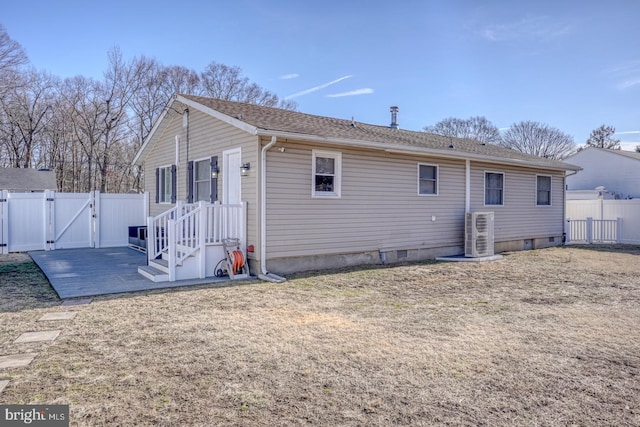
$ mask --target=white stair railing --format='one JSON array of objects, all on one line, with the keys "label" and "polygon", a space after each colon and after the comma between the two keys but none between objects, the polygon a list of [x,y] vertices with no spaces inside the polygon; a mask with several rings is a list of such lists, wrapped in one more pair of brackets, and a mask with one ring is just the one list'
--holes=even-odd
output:
[{"label": "white stair railing", "polygon": [[149,261],[155,259],[162,253],[167,251],[169,246],[168,225],[170,220],[174,220],[184,215],[197,208],[199,204],[185,204],[178,201],[174,207],[166,211],[155,217],[147,217],[147,257]]},{"label": "white stair railing", "polygon": [[223,239],[236,238],[240,240],[242,247],[246,247],[246,232],[245,228],[246,208],[246,203],[231,205],[223,205],[218,202],[212,203],[199,202],[198,204],[183,204],[179,203],[173,208],[155,217],[148,217],[147,222],[147,253],[149,262],[155,259],[163,253],[168,263],[169,275],[169,281],[176,281],[176,268],[184,263],[186,259],[200,250],[200,263],[199,274],[203,278],[205,274],[206,252],[206,245],[222,244]]}]

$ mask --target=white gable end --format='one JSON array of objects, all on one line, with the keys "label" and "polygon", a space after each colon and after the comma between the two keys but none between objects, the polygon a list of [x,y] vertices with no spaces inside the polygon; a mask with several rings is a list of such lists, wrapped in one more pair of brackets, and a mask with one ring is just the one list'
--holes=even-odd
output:
[{"label": "white gable end", "polygon": [[617,193],[624,197],[640,198],[640,159],[636,159],[619,154],[611,150],[592,148],[586,148],[565,160],[571,163],[580,166],[584,169],[575,175],[567,176],[567,184],[568,190],[593,190],[597,187],[604,186],[608,191]]}]

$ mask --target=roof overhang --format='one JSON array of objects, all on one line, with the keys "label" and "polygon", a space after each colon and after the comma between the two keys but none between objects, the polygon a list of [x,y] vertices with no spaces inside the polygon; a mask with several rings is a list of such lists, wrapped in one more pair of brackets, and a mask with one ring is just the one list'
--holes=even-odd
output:
[{"label": "roof overhang", "polygon": [[512,165],[531,168],[540,169],[564,171],[578,171],[583,169],[578,166],[564,163],[562,167],[558,166],[537,164],[533,162],[517,159],[503,158],[467,152],[451,150],[442,150],[430,148],[396,145],[392,147],[385,143],[337,138],[325,137],[320,136],[279,131],[263,130],[259,129],[256,133],[260,136],[284,138],[295,140],[314,142],[323,142],[329,144],[343,145],[364,148],[376,149],[396,154],[415,155],[436,157],[449,159],[466,160],[474,160],[487,163]]}]

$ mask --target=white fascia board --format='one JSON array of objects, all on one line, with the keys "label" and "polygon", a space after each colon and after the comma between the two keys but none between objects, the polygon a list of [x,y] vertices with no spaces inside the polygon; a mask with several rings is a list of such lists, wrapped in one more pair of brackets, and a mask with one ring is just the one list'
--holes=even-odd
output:
[{"label": "white fascia board", "polygon": [[461,160],[474,160],[489,163],[515,165],[531,168],[565,171],[570,170],[582,170],[578,166],[567,164],[568,167],[556,167],[548,165],[540,165],[523,160],[503,158],[471,153],[451,151],[445,151],[436,149],[420,147],[408,147],[396,146],[390,149],[388,144],[376,142],[344,139],[293,133],[280,131],[258,130],[257,134],[260,136],[275,136],[279,138],[287,138],[305,141],[320,142],[383,150],[390,153],[401,154],[409,154]]},{"label": "white fascia board", "polygon": [[257,135],[257,128],[243,121],[219,112],[213,109],[191,100],[183,97],[180,95],[176,95],[176,100],[189,107],[195,108],[196,109],[215,118],[233,126],[240,129],[253,135]]}]

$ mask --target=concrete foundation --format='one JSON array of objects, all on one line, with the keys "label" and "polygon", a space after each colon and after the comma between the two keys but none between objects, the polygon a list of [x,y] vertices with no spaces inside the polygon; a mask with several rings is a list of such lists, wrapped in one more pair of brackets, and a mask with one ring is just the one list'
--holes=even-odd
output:
[{"label": "concrete foundation", "polygon": [[[435,259],[439,257],[444,257],[464,254],[464,246],[449,246],[434,248],[384,249],[365,252],[293,257],[269,259],[267,263],[268,271],[280,275],[316,270],[323,270],[363,265],[397,264],[407,262],[415,262]],[[523,239],[494,243],[494,253],[546,248],[553,246],[558,246],[562,244],[562,236],[541,238]],[[248,259],[249,265],[252,274],[257,275],[260,269],[258,260]]]},{"label": "concrete foundation", "polygon": [[562,245],[563,240],[562,236],[551,236],[553,237],[522,239],[509,241],[495,242],[494,247],[494,252],[496,253],[516,251],[524,250],[541,249],[549,247],[558,246]]}]

